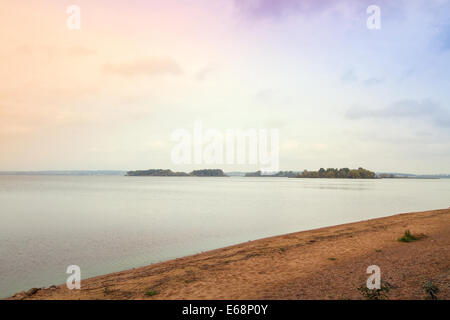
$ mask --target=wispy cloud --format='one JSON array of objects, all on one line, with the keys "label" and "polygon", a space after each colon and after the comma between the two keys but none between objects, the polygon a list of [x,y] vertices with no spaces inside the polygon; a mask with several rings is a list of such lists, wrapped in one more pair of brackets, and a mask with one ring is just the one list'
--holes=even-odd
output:
[{"label": "wispy cloud", "polygon": [[240,11],[248,15],[257,17],[270,16],[277,16],[290,9],[296,9],[299,5],[298,1],[288,1],[266,0],[257,0],[247,1],[235,0],[236,5]]},{"label": "wispy cloud", "polygon": [[341,80],[345,83],[350,83],[358,81],[358,78],[354,70],[353,69],[349,69],[341,76]]},{"label": "wispy cloud", "polygon": [[434,102],[428,99],[425,99],[420,101],[409,99],[405,99],[393,103],[385,108],[377,109],[373,109],[357,106],[352,107],[346,111],[346,118],[351,119],[377,118],[382,119],[408,119],[427,120],[438,126],[450,128],[450,115],[449,111],[443,108]]},{"label": "wispy cloud", "polygon": [[77,56],[82,56],[95,54],[95,51],[87,47],[81,46],[77,45],[79,46],[73,46],[67,49],[67,52],[72,55]]},{"label": "wispy cloud", "polygon": [[368,87],[371,86],[377,85],[382,83],[386,80],[385,79],[381,77],[371,77],[364,79],[358,75],[354,68],[350,68],[342,74],[340,80],[344,83],[348,84],[349,83],[360,83],[363,85]]},{"label": "wispy cloud", "polygon": [[439,45],[442,50],[447,51],[445,50],[450,50],[450,24],[447,24],[441,28],[438,38],[439,40]]},{"label": "wispy cloud", "polygon": [[209,65],[208,65],[196,73],[195,78],[197,81],[201,81],[200,82],[205,80],[211,76],[216,72],[216,70],[213,66]]},{"label": "wispy cloud", "polygon": [[285,14],[292,12],[296,12],[300,11],[302,12],[321,9],[329,5],[333,2],[330,0],[322,0],[320,1],[308,0],[242,0],[235,0],[235,4],[239,10],[248,16],[251,16],[256,18],[271,17],[279,17]]},{"label": "wispy cloud", "polygon": [[95,54],[94,50],[85,46],[80,45],[76,45],[68,47],[59,47],[55,45],[48,45],[44,44],[38,45],[33,45],[23,44],[16,47],[15,53],[23,55],[38,54],[43,54],[47,56],[52,58],[56,57],[79,56],[86,56],[90,55]]},{"label": "wispy cloud", "polygon": [[126,62],[110,63],[103,65],[102,71],[109,74],[114,74],[122,76],[152,75],[172,74],[174,75],[181,74],[182,70],[178,63],[171,58],[163,57],[150,57]]},{"label": "wispy cloud", "polygon": [[363,81],[363,84],[366,86],[371,86],[383,83],[384,81],[384,79],[383,78],[371,77],[373,78],[369,78]]}]

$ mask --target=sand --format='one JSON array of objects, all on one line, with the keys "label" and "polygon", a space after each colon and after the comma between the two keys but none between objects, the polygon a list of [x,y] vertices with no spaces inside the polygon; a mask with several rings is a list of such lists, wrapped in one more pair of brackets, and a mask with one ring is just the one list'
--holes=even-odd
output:
[{"label": "sand", "polygon": [[[431,279],[439,289],[438,298],[448,300],[450,296],[450,209],[437,210],[404,214],[261,239],[203,253],[129,270],[82,280],[80,290],[68,290],[65,284],[37,290],[33,293],[19,293],[9,299],[366,299],[357,289],[366,283],[368,265],[380,266],[382,279],[393,286],[387,295],[387,299],[424,299],[428,296],[423,289],[423,284]],[[397,241],[407,228],[414,234],[426,234],[425,238],[407,243]]]}]

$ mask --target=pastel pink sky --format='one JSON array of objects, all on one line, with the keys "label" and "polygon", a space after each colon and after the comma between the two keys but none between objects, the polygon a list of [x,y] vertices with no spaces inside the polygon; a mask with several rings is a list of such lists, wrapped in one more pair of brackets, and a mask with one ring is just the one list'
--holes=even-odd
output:
[{"label": "pastel pink sky", "polygon": [[[363,166],[377,171],[450,172],[450,125],[448,84],[449,50],[448,1],[400,1],[393,4],[382,0],[383,26],[379,32],[370,32],[365,26],[367,4],[363,1],[276,1],[262,0],[240,1],[137,1],[58,1],[42,0],[20,1],[2,0],[0,39],[0,170],[124,169],[165,168],[188,170],[193,168],[175,166],[170,162],[171,132],[180,128],[191,129],[195,120],[202,120],[205,126],[222,130],[229,128],[279,128],[281,133],[281,169],[314,169],[320,167]],[[81,30],[69,30],[66,25],[68,5],[78,5],[81,9]],[[223,168],[229,170],[253,170],[251,166]],[[403,108],[403,114],[392,112],[392,108]]]}]

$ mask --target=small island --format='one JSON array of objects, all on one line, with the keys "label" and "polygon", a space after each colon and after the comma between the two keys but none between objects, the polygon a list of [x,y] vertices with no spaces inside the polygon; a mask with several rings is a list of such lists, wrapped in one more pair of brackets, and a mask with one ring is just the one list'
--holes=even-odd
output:
[{"label": "small island", "polygon": [[224,173],[222,169],[204,169],[202,170],[195,170],[190,173],[191,176],[206,177],[226,177],[228,176]]},{"label": "small island", "polygon": [[[376,173],[360,167],[359,169],[340,168],[342,169],[329,168],[325,169],[321,168],[317,171],[312,171],[304,170],[303,172],[295,171],[279,171],[275,173],[266,174],[261,171],[243,173],[243,177],[273,177],[296,178],[334,178],[357,179],[369,179],[384,178],[388,176],[379,175],[378,177]],[[228,177],[222,169],[207,169],[195,170],[189,173],[183,172],[175,172],[169,169],[150,169],[146,170],[127,171],[126,176],[142,176],[175,177]]]},{"label": "small island", "polygon": [[147,170],[144,170],[128,171],[125,176],[188,176],[190,175],[184,172],[173,172],[172,170],[168,169],[151,169]]},{"label": "small island", "polygon": [[297,173],[296,178],[335,178],[358,179],[377,179],[375,172],[370,171],[360,167],[358,169],[340,168],[342,169],[329,168],[325,169],[321,168],[317,171],[311,171],[305,170],[301,173]]},{"label": "small island", "polygon": [[151,169],[147,170],[128,171],[125,176],[167,176],[169,177],[178,176],[176,177],[183,176],[212,177],[227,177],[221,169],[211,169],[195,170],[190,173],[180,172],[174,172],[169,169]]},{"label": "small island", "polygon": [[297,177],[295,176],[299,173],[292,171],[280,171],[274,174],[264,174],[260,171],[255,171],[257,172],[251,172],[245,173],[244,177]]}]

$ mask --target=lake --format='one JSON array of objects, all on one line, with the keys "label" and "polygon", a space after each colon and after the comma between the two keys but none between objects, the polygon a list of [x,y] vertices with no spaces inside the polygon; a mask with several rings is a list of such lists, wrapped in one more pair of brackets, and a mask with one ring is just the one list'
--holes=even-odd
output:
[{"label": "lake", "polygon": [[6,297],[18,291],[64,283],[67,277],[66,267],[74,264],[80,266],[82,279],[103,274],[132,268],[259,238],[407,212],[446,208],[450,207],[450,179],[387,179],[365,180],[324,179],[181,177],[70,176],[6,176],[0,176],[0,297]]}]

